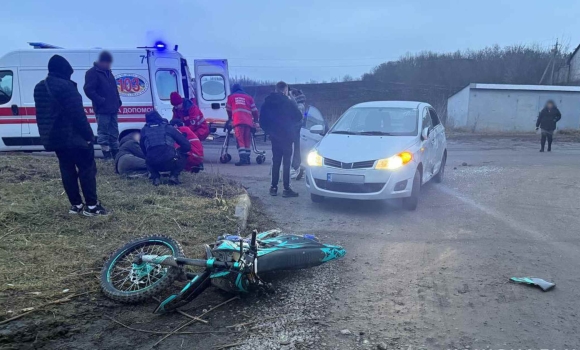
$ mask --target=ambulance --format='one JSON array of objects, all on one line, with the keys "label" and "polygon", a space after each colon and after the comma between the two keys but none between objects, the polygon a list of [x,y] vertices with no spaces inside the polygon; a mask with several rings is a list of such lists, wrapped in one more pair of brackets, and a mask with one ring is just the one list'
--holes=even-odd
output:
[{"label": "ambulance", "polygon": [[[177,51],[177,46],[171,50],[161,41],[152,46],[133,49],[110,50],[114,60],[112,69],[122,101],[118,114],[120,138],[134,131],[138,131],[144,126],[146,113],[154,109],[170,121],[172,117],[171,92],[177,91],[187,99],[195,97],[200,108],[213,131],[220,130],[227,120],[226,103],[230,90],[228,71],[228,63],[226,59],[207,59],[193,60],[193,75],[191,75],[189,62]],[[50,58],[56,54],[63,56],[69,61],[74,70],[72,80],[76,82],[83,99],[84,109],[95,134],[97,130],[95,115],[91,102],[83,92],[85,74],[97,59],[101,49],[87,49],[81,50],[65,49],[42,43],[29,43],[34,49],[13,51],[0,58],[0,151],[42,151],[35,113],[34,86],[48,75],[47,65]]]}]

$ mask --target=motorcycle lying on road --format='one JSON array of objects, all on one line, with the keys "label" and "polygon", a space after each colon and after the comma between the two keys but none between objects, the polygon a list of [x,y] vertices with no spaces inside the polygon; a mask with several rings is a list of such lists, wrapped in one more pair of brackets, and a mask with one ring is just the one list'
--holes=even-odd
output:
[{"label": "motorcycle lying on road", "polygon": [[[185,257],[181,245],[169,236],[157,235],[136,239],[126,244],[112,254],[105,263],[101,273],[101,288],[105,295],[114,300],[125,303],[137,303],[159,295],[173,284],[175,280],[185,277],[189,280],[179,293],[170,296],[160,303],[154,312],[161,313],[172,311],[192,301],[211,285],[226,291],[236,293],[246,293],[260,286],[268,286],[259,276],[267,272],[310,268],[344,256],[346,252],[342,247],[320,243],[317,238],[311,235],[296,235],[284,234],[279,230],[272,230],[261,233],[253,232],[251,237],[243,238],[239,236],[220,236],[215,243],[205,246],[206,259],[190,259]],[[204,267],[204,271],[196,274],[185,271],[185,266]]]}]

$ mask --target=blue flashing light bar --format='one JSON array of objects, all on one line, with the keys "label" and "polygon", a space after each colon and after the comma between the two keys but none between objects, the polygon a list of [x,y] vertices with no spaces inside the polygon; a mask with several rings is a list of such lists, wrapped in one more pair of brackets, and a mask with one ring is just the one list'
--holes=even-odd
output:
[{"label": "blue flashing light bar", "polygon": [[27,43],[35,49],[62,49],[64,48],[60,47],[50,44],[39,42],[29,42]]}]

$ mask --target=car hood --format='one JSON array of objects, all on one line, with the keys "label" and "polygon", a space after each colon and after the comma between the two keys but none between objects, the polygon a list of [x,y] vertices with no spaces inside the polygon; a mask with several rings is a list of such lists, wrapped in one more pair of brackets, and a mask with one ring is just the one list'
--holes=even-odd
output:
[{"label": "car hood", "polygon": [[406,150],[415,144],[419,140],[414,136],[373,136],[355,135],[329,134],[320,141],[316,148],[321,156],[327,158],[343,162],[354,162],[374,160],[390,157]]}]

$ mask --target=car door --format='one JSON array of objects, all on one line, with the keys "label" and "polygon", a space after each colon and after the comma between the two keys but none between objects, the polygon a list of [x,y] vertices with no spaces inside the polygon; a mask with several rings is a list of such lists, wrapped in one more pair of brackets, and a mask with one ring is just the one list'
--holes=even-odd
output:
[{"label": "car door", "polygon": [[434,138],[432,154],[433,154],[433,167],[434,173],[438,173],[441,163],[445,149],[445,144],[446,142],[445,137],[444,128],[437,113],[433,108],[429,108],[429,112],[432,121]]},{"label": "car door", "polygon": [[[178,56],[167,53],[156,51],[148,51],[149,72],[152,91],[153,102],[155,110],[164,118],[171,120],[173,115],[173,107],[170,102],[170,94],[175,91],[183,95],[183,89],[181,85],[181,62]],[[129,85],[132,80],[128,80]]]},{"label": "car door", "polygon": [[425,107],[422,112],[421,134],[426,127],[429,130],[427,139],[422,139],[422,144],[421,148],[422,152],[423,174],[423,183],[427,182],[433,175],[433,147],[435,136],[433,129],[432,120],[427,107]]},{"label": "car door", "polygon": [[321,113],[318,109],[313,106],[309,106],[305,114],[304,122],[300,131],[300,138],[301,136],[300,145],[301,153],[302,157],[302,161],[305,162],[308,154],[312,149],[323,137],[323,135],[315,134],[310,132],[310,127],[317,125],[322,125],[326,131],[326,124],[324,119]]},{"label": "car door", "polygon": [[[0,137],[2,140],[0,147],[4,150],[19,150],[24,143],[23,132],[27,137],[29,133],[28,124],[26,121],[25,109],[21,105],[19,88],[18,71],[16,67],[10,68],[0,68]],[[32,85],[31,91],[34,89],[34,85]]]}]

